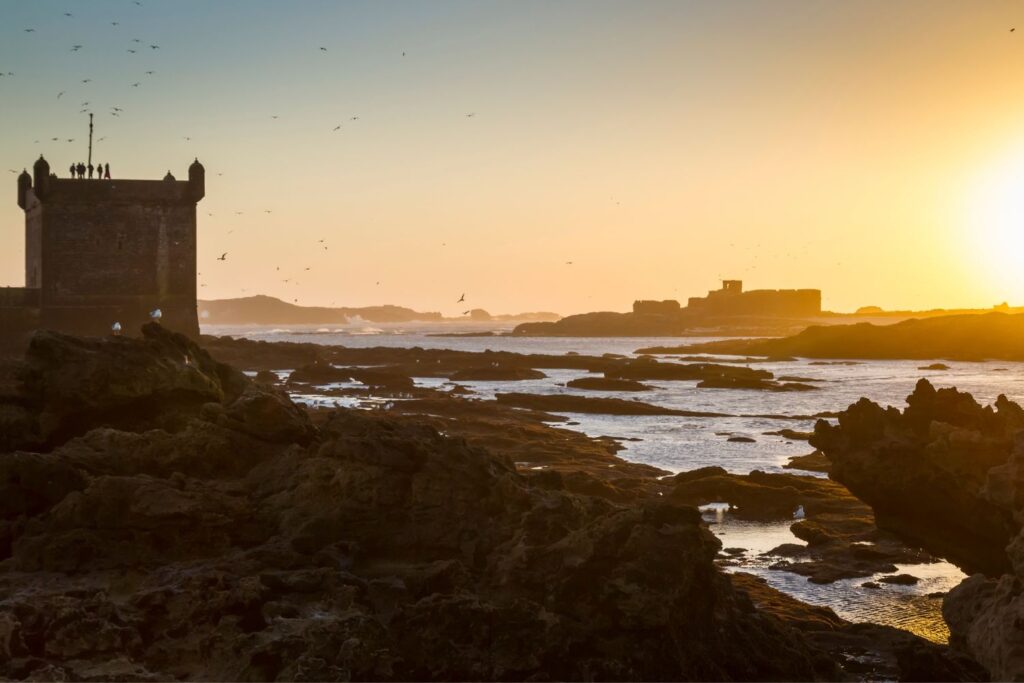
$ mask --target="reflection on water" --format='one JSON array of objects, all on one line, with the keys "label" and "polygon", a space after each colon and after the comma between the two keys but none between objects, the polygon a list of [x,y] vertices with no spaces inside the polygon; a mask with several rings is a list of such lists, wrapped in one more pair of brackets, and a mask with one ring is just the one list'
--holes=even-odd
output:
[{"label": "reflection on water", "polygon": [[[851,365],[822,365],[802,359],[789,362],[758,363],[755,367],[777,374],[810,378],[819,390],[793,393],[696,388],[696,381],[649,381],[658,388],[632,396],[614,392],[574,390],[564,386],[567,381],[588,374],[577,370],[545,369],[546,379],[509,382],[459,382],[476,392],[476,398],[489,399],[497,392],[520,392],[634,399],[667,407],[739,415],[792,416],[842,410],[862,397],[901,408],[919,378],[926,377],[938,387],[954,386],[989,404],[1000,394],[1019,402],[1024,393],[1024,363],[998,362],[947,362],[949,371],[922,370],[922,361],[866,361]],[[928,595],[948,591],[964,578],[963,572],[946,562],[898,567],[921,580],[914,586],[883,584],[877,590],[862,586],[880,576],[842,580],[819,586],[794,573],[767,568],[777,560],[764,553],[783,543],[801,543],[789,530],[789,522],[753,523],[735,519],[723,511],[708,511],[708,522],[727,548],[743,548],[730,571],[743,570],[764,577],[771,586],[811,604],[827,606],[849,621],[867,621],[900,627],[937,642],[946,642],[949,632],[941,616],[941,598]],[[756,469],[779,472],[790,456],[808,454],[812,449],[807,443],[764,434],[784,427],[800,431],[812,431],[815,419],[792,420],[773,417],[693,418],[672,416],[621,416],[563,413],[572,420],[570,427],[592,436],[633,437],[619,455],[626,460],[648,464],[675,472],[716,465],[742,475]],[[362,347],[374,346],[444,348],[468,351],[490,350],[560,355],[570,352],[598,356],[608,352],[630,355],[639,347],[705,341],[709,339],[621,338],[431,337],[429,333],[447,331],[478,331],[500,327],[496,323],[484,326],[416,325],[380,325],[373,331],[362,323],[340,328],[297,327],[290,330],[204,326],[203,333]],[[332,397],[311,393],[292,395],[298,401],[312,405],[387,408],[390,400],[361,397]],[[446,378],[416,378],[419,387],[451,387]],[[753,437],[756,443],[727,442],[729,433]],[[341,383],[324,388],[359,387],[360,383]]]},{"label": "reflection on water", "polygon": [[807,603],[831,608],[842,618],[855,622],[870,622],[902,628],[935,642],[946,643],[950,634],[941,614],[942,597],[931,594],[948,592],[967,576],[954,565],[944,561],[929,564],[897,565],[898,573],[908,573],[920,579],[916,585],[905,586],[880,583],[880,588],[863,588],[865,582],[876,581],[884,575],[841,580],[828,584],[816,584],[794,573],[768,568],[780,558],[764,554],[785,542],[806,545],[791,533],[788,521],[766,523],[738,520],[725,511],[723,506],[704,506],[704,518],[725,548],[743,548],[744,552],[733,557],[737,565],[727,567],[725,571],[744,571],[764,578],[769,585]]}]

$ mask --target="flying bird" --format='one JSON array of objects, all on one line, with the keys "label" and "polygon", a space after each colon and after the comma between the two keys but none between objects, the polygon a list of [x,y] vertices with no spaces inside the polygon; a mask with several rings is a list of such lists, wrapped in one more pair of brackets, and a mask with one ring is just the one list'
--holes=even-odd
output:
[{"label": "flying bird", "polygon": [[132,42],[136,43],[140,43],[142,41],[140,40],[141,39],[136,38],[132,39]]},{"label": "flying bird", "polygon": [[81,82],[84,84],[90,83],[91,81],[91,79],[90,79],[86,78],[88,79],[83,79]]},{"label": "flying bird", "polygon": [[467,118],[471,118],[476,116],[475,112],[470,112],[472,113],[468,113],[465,115]]},{"label": "flying bird", "polygon": [[137,50],[131,49],[127,49],[127,52],[132,54],[136,54],[137,52]]},{"label": "flying bird", "polygon": [[65,91],[60,91],[62,92],[58,93],[57,98],[58,100],[64,93],[65,95]]},{"label": "flying bird", "polygon": [[132,84],[132,87],[136,87],[136,88],[140,86],[140,83],[137,82]]},{"label": "flying bird", "polygon": [[354,116],[349,119],[354,121],[359,119],[359,116]]},{"label": "flying bird", "polygon": [[227,252],[225,252],[216,260],[222,261],[226,261]]},{"label": "flying bird", "polygon": [[65,11],[64,16],[68,17],[72,17],[73,16],[72,13],[68,12],[66,12]]},{"label": "flying bird", "polygon": [[328,48],[321,46],[319,49],[322,51],[326,52]]},{"label": "flying bird", "polygon": [[80,45],[74,45],[73,47],[72,45],[71,51],[78,51],[84,46]]},{"label": "flying bird", "polygon": [[465,293],[463,293],[456,303],[460,303],[465,301]]},{"label": "flying bird", "polygon": [[341,125],[337,125],[337,126],[333,128],[333,131],[337,131],[341,129]]},{"label": "flying bird", "polygon": [[27,33],[35,32],[35,29],[33,28],[27,28],[23,30]]},{"label": "flying bird", "polygon": [[115,21],[110,23],[112,24],[110,25],[114,26],[118,26],[119,24],[120,23]]},{"label": "flying bird", "polygon": [[272,210],[264,210],[264,212],[268,214],[272,213]]},{"label": "flying bird", "polygon": [[158,45],[150,45],[149,47],[154,50],[159,49],[160,46]]},{"label": "flying bird", "polygon": [[146,71],[145,74],[147,75],[151,75],[155,74],[155,71]]}]

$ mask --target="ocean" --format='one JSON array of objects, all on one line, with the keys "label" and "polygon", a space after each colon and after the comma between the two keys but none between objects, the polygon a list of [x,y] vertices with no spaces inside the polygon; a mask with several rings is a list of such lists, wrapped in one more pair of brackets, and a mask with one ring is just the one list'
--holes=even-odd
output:
[{"label": "ocean", "polygon": [[[626,398],[686,410],[773,417],[700,418],[668,416],[618,416],[564,413],[576,424],[569,427],[591,435],[624,438],[619,457],[677,472],[715,465],[740,475],[755,470],[781,472],[789,457],[808,454],[814,449],[805,442],[764,434],[784,428],[811,432],[816,420],[790,418],[842,410],[864,396],[882,405],[903,408],[918,379],[925,377],[937,387],[954,387],[971,393],[981,403],[992,403],[1000,393],[1017,402],[1024,400],[1024,363],[943,361],[948,370],[924,370],[932,361],[859,361],[849,364],[823,364],[819,361],[801,360],[751,364],[781,377],[801,377],[819,389],[801,392],[778,392],[696,388],[696,381],[648,381],[658,388],[640,393],[582,391],[566,388],[565,382],[588,373],[574,370],[544,370],[546,379],[503,382],[460,382],[483,398],[510,391],[544,394],[572,393],[585,396]],[[941,643],[949,637],[940,613],[941,599],[928,594],[947,591],[965,577],[963,573],[949,562],[899,567],[921,579],[917,585],[865,589],[861,585],[875,576],[818,585],[790,572],[768,569],[773,560],[763,553],[782,543],[801,543],[789,530],[789,523],[755,524],[732,519],[726,510],[708,509],[705,517],[725,546],[745,548],[730,571],[743,570],[763,576],[771,585],[809,603],[829,606],[844,618],[899,626]],[[571,352],[597,356],[607,353],[634,355],[639,348],[711,341],[707,338],[662,338],[442,337],[444,333],[507,332],[515,325],[498,323],[384,324],[355,321],[345,326],[203,326],[203,333],[276,341],[289,341],[355,347],[414,347],[480,351],[488,350],[559,355]],[[354,405],[343,400],[315,395],[296,395],[295,399],[312,403]],[[446,378],[416,378],[420,386],[443,387]],[[750,436],[754,443],[728,442],[730,436]]]}]

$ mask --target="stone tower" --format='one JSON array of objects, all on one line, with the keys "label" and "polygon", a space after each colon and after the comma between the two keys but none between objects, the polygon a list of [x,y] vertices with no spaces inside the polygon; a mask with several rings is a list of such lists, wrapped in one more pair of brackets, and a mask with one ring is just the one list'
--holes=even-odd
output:
[{"label": "stone tower", "polygon": [[189,168],[187,181],[177,181],[169,172],[163,180],[85,180],[58,178],[50,173],[49,164],[42,157],[34,164],[32,177],[24,171],[18,179],[18,203],[26,215],[26,287],[20,292],[10,289],[0,295],[0,324],[5,320],[5,301],[8,309],[17,304],[32,311],[6,314],[22,321],[22,325],[89,335],[109,334],[113,322],[120,322],[125,334],[134,334],[154,309],[161,309],[163,325],[194,337],[199,333],[196,305],[196,205],[205,195],[205,168],[196,160]]}]

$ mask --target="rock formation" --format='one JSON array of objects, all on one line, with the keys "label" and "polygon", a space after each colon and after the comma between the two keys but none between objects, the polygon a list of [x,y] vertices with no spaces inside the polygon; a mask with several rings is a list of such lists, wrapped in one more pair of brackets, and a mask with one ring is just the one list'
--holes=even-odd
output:
[{"label": "rock formation", "polygon": [[1,392],[6,443],[0,456],[0,671],[5,678],[311,680],[384,679],[808,679],[838,676],[834,662],[774,616],[757,610],[712,563],[720,547],[692,507],[642,496],[628,505],[568,491],[559,477],[525,476],[506,458],[414,421],[369,412],[339,410],[310,417],[273,386],[250,381],[184,338],[150,324],[141,339],[83,340],[41,333],[33,340],[14,386]]},{"label": "rock formation", "polygon": [[820,421],[811,440],[832,462],[830,475],[872,506],[881,526],[977,572],[948,594],[942,611],[951,631],[951,644],[972,654],[995,680],[1024,680],[1024,600],[1021,593],[1024,582],[1024,425],[1024,409],[1000,395],[994,406],[981,407],[970,395],[953,389],[936,390],[925,380],[919,381],[904,411],[885,409],[863,399],[840,415],[838,427]]}]

